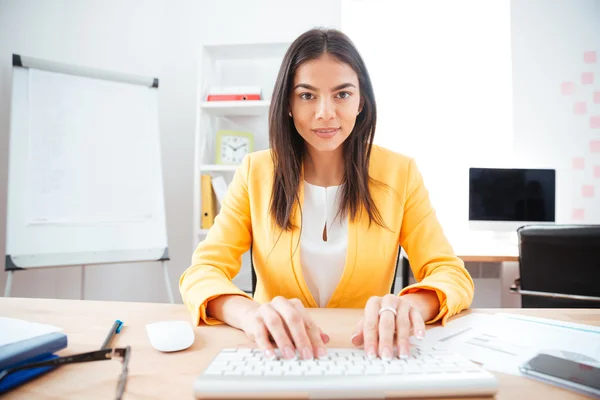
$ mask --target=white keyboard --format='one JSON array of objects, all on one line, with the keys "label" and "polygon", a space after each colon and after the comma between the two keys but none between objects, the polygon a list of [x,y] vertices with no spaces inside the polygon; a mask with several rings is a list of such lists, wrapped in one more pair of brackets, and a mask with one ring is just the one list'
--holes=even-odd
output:
[{"label": "white keyboard", "polygon": [[194,393],[197,398],[376,398],[464,396],[489,396],[497,392],[497,381],[494,375],[457,354],[439,350],[428,350],[412,347],[410,356],[406,359],[395,358],[389,361],[378,358],[370,359],[362,349],[328,349],[328,358],[311,360],[288,360],[280,358],[269,361],[258,349],[223,349],[194,383]]}]

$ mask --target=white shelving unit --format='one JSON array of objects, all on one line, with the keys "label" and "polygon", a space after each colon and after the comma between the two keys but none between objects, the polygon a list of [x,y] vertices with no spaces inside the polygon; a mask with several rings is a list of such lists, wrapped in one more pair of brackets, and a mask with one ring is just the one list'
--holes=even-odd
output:
[{"label": "white shelving unit", "polygon": [[234,172],[238,166],[236,165],[229,165],[209,164],[203,164],[199,167],[202,173],[209,172]]},{"label": "white shelving unit", "polygon": [[[228,129],[252,132],[254,137],[254,151],[268,149],[268,115],[271,96],[280,65],[290,43],[237,43],[235,44],[214,44],[202,46],[200,50],[198,71],[197,108],[195,139],[193,222],[193,235],[194,247],[205,238],[210,230],[201,228],[201,175],[222,176],[230,183],[238,165],[216,165],[215,149],[216,143],[215,133],[221,129]],[[208,91],[210,86],[259,86],[262,90],[262,100],[206,102]],[[243,256],[242,270],[234,282],[245,290],[250,288],[249,252]]]}]

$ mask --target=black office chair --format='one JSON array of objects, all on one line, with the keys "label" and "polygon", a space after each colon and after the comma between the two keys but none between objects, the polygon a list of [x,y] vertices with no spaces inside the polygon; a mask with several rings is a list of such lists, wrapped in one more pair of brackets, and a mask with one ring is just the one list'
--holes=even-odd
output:
[{"label": "black office chair", "polygon": [[519,268],[520,276],[510,289],[513,293],[522,295],[522,308],[600,308],[600,225],[528,225],[518,229],[519,243]]},{"label": "black office chair", "polygon": [[[252,246],[251,244],[250,248],[251,274],[252,289],[250,294],[253,296],[255,292],[257,282],[257,278],[253,263]],[[402,281],[403,287],[408,286],[408,271],[409,267],[408,260],[402,257]],[[398,251],[394,276],[391,287],[390,293],[394,295],[396,277],[397,277],[398,268],[400,264],[401,254],[401,247],[399,247]]]}]

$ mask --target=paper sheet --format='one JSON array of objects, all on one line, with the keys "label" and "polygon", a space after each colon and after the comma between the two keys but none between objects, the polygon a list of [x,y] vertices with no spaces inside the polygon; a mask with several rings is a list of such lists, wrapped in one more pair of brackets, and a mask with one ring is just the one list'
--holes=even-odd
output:
[{"label": "paper sheet", "polygon": [[427,331],[426,338],[421,341],[413,341],[416,345],[447,349],[458,353],[482,365],[486,369],[520,376],[519,366],[541,351],[600,367],[600,328],[579,324],[567,323],[560,321],[503,313],[493,314],[474,313],[448,323],[445,327],[439,327]]},{"label": "paper sheet", "polygon": [[152,149],[152,141],[148,140],[151,113],[146,90],[151,90],[134,84],[128,85],[82,77],[68,78],[62,74],[32,69],[30,73],[29,113],[36,117],[30,119],[29,134],[29,154],[27,179],[28,195],[27,213],[29,223],[85,224],[146,221],[153,218],[155,196],[152,178],[156,175],[156,166],[151,161],[151,156],[156,149]]},{"label": "paper sheet", "polygon": [[55,326],[31,322],[12,318],[0,317],[0,348],[5,345],[36,337],[55,332],[60,332],[63,330]]}]

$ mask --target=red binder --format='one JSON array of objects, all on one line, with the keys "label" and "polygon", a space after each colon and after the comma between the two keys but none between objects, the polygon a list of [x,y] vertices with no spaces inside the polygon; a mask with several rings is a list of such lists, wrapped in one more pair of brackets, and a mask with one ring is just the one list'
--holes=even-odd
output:
[{"label": "red binder", "polygon": [[261,96],[258,94],[209,94],[206,101],[230,101],[251,100],[261,100]]},{"label": "red binder", "polygon": [[207,94],[207,101],[229,101],[260,100],[262,99],[262,92],[260,87],[256,86],[227,86],[223,87],[210,87]]}]

